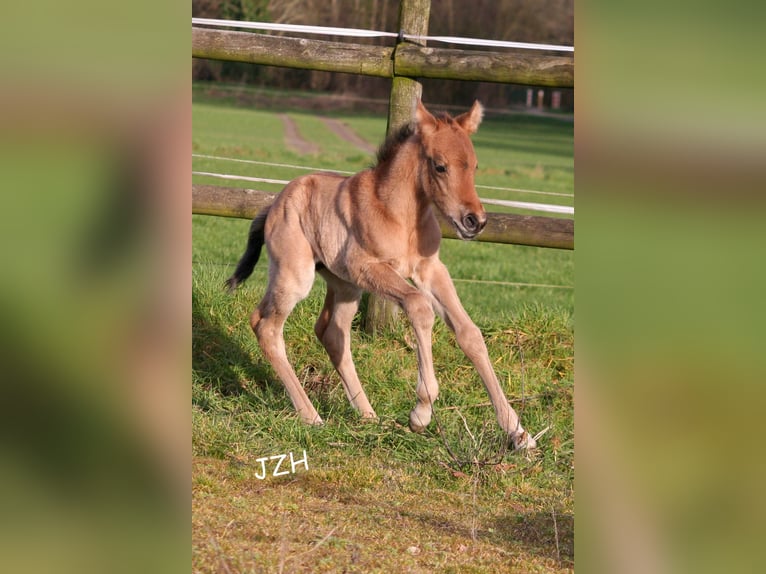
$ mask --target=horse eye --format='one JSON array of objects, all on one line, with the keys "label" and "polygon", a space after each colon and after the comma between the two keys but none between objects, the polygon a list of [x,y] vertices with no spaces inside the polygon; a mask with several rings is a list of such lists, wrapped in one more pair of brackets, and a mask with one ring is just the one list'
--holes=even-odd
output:
[{"label": "horse eye", "polygon": [[447,170],[446,166],[441,164],[437,164],[435,167],[435,170],[440,173],[445,173]]}]

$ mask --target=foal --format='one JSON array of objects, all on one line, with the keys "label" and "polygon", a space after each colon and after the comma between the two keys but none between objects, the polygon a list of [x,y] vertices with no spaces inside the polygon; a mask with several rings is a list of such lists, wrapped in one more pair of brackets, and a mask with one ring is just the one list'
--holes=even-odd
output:
[{"label": "foal", "polygon": [[452,223],[461,239],[473,239],[486,225],[487,216],[473,186],[477,160],[469,135],[476,131],[483,117],[483,109],[477,100],[471,110],[455,118],[444,115],[436,118],[418,101],[414,125],[405,126],[379,149],[377,166],[348,177],[326,173],[311,174],[291,181],[277,197],[272,205],[258,214],[251,225],[246,251],[226,284],[232,291],[251,274],[265,242],[270,258],[268,290],[249,320],[263,352],[282,381],[297,412],[306,423],[319,425],[322,421],[288,361],[283,336],[283,324],[295,305],[309,294],[317,271],[328,284],[325,302],[314,329],[341,378],[347,398],[363,418],[377,417],[359,381],[350,350],[350,328],[364,290],[396,302],[407,314],[416,336],[418,365],[417,402],[409,417],[410,429],[421,433],[432,419],[432,405],[439,392],[433,365],[431,337],[435,310],[454,332],[459,346],[476,367],[493,404],[499,424],[510,437],[515,448],[532,448],[536,446],[507,400],[495,374],[481,332],[470,319],[459,300],[448,271],[438,257],[441,234],[434,207]]}]

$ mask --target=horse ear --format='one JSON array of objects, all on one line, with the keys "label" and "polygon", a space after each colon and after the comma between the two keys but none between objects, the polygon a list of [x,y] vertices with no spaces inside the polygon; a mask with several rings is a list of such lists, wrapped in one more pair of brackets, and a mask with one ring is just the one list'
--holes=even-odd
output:
[{"label": "horse ear", "polygon": [[483,119],[484,109],[480,102],[476,99],[471,109],[467,112],[462,114],[455,119],[460,126],[470,134],[475,133]]},{"label": "horse ear", "polygon": [[437,122],[435,118],[425,107],[419,98],[416,105],[415,118],[418,126],[418,130],[425,135],[430,135],[436,130]]}]

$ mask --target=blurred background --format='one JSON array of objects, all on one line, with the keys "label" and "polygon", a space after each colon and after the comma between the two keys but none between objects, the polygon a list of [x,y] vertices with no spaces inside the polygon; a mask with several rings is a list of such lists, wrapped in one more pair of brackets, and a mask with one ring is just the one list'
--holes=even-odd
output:
[{"label": "blurred background", "polygon": [[576,305],[578,320],[576,341],[577,561],[588,572],[747,572],[759,569],[764,497],[760,486],[766,477],[759,453],[766,361],[763,351],[764,289],[764,162],[766,143],[763,76],[749,72],[759,67],[757,21],[762,20],[764,8],[747,3],[689,2],[614,3],[578,1],[576,38],[577,84],[575,142],[577,202]]},{"label": "blurred background", "polygon": [[188,377],[190,328],[189,234],[189,15],[186,3],[122,2],[107,8],[95,1],[45,2],[34,4],[6,3],[0,11],[5,28],[0,43],[2,82],[0,93],[0,262],[0,429],[0,570],[35,572],[187,571],[190,533],[190,434]]}]

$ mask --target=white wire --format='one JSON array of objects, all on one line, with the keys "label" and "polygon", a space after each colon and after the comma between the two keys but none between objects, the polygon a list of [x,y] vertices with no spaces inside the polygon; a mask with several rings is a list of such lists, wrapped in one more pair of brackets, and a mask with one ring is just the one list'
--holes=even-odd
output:
[{"label": "white wire", "polygon": [[532,43],[508,41],[469,38],[446,36],[420,36],[404,34],[404,38],[412,40],[466,45],[477,46],[512,48],[539,50],[574,52],[574,47],[557,45]]},{"label": "white wire", "polygon": [[[557,213],[574,214],[574,207],[511,201],[485,198],[479,198],[483,203],[499,205],[534,211]],[[192,171],[192,175],[197,175],[217,178],[231,180],[236,180],[284,185],[288,184],[290,180],[283,180],[234,175],[230,174],[221,174],[209,172],[196,171]]]},{"label": "white wire", "polygon": [[523,287],[553,288],[562,289],[574,289],[574,286],[566,285],[543,284],[535,283],[510,282],[491,280],[468,279],[454,278],[453,276],[452,281],[458,283],[465,283],[484,284],[504,286]]},{"label": "white wire", "polygon": [[262,178],[225,174],[221,174],[208,172],[192,171],[192,175],[198,175],[223,179],[231,180],[252,181],[250,182],[268,183],[285,185],[290,182],[287,180],[282,180]]},{"label": "white wire", "polygon": [[[226,157],[201,154],[194,154],[193,152],[192,157],[235,162],[266,166],[271,167],[279,167],[304,170],[309,171],[328,171],[327,168],[312,167],[287,164],[275,163]],[[332,170],[333,172],[347,175],[351,175],[357,172],[336,170]]]},{"label": "white wire", "polygon": [[487,198],[479,198],[483,203],[508,207],[530,210],[553,213],[557,213],[574,215],[574,207],[546,204],[542,204],[507,200]]},{"label": "white wire", "polygon": [[[315,172],[318,171],[327,171],[327,168],[312,167],[278,163],[266,162],[227,157],[193,153],[192,157],[207,159],[236,162],[270,167],[274,167],[296,169]],[[511,192],[554,196],[571,198],[572,194],[534,190],[483,185],[476,185],[476,189],[484,189]],[[332,170],[333,172],[348,175],[354,174],[355,172],[339,170]]]},{"label": "white wire", "polygon": [[[512,282],[493,280],[464,279],[452,277],[452,281],[456,283],[464,283],[483,284],[507,287],[525,287],[538,288],[561,289],[573,290],[575,287],[571,285],[541,284],[539,283]],[[227,267],[231,266],[231,262],[217,262],[206,260],[192,259],[192,265],[214,265],[223,267]]]},{"label": "white wire", "polygon": [[396,33],[336,27],[315,26],[273,23],[237,21],[231,20],[200,18],[192,18],[192,24],[242,28],[249,29],[276,31],[281,31],[312,34],[354,37],[398,37]]},{"label": "white wire", "polygon": [[[392,37],[397,38],[399,34],[390,32],[334,27],[287,24],[256,22],[201,18],[192,18],[192,24],[262,30],[350,37]],[[424,41],[432,41],[444,43],[480,46],[556,51],[573,52],[575,47],[546,44],[481,39],[446,36],[427,36],[413,35],[404,33],[402,37],[409,40]]]},{"label": "white wire", "polygon": [[572,198],[573,196],[572,194],[556,192],[550,192],[535,190],[530,190],[518,188],[511,188],[494,186],[482,185],[474,185],[478,189],[484,189],[504,191],[533,194],[553,196]]}]

